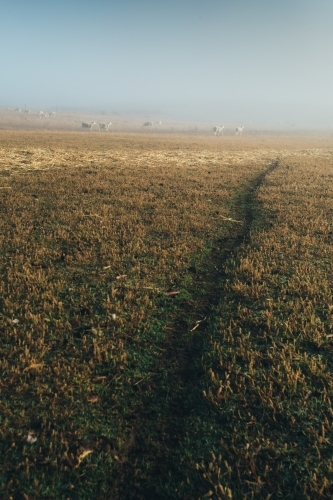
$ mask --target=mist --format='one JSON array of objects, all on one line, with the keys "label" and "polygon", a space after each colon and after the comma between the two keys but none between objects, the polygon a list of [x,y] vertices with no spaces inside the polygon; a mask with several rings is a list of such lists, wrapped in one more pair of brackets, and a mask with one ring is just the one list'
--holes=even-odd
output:
[{"label": "mist", "polygon": [[333,108],[333,68],[329,60],[333,44],[332,25],[333,6],[330,1],[284,0],[277,2],[238,0],[231,2],[223,0],[193,1],[183,0],[164,3],[149,1],[78,1],[50,3],[39,1],[26,2],[14,0],[2,8],[0,39],[0,51],[2,66],[0,85],[0,105],[39,108],[65,107],[111,111],[116,110],[121,113],[158,114],[183,119],[223,122],[289,122],[322,124],[331,123]]}]

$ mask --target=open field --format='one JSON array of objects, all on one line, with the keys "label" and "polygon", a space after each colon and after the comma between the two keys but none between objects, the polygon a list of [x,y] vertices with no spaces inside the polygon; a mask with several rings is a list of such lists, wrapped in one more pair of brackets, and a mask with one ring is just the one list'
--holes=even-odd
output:
[{"label": "open field", "polygon": [[[98,133],[111,134],[119,132],[132,132],[160,134],[179,132],[196,133],[206,131],[212,135],[213,124],[198,122],[188,122],[176,120],[171,118],[158,115],[126,115],[119,113],[112,113],[85,111],[56,110],[52,109],[42,111],[43,115],[38,115],[41,111],[37,109],[33,109],[27,112],[23,109],[19,111],[12,109],[0,107],[0,130],[63,131],[82,131],[82,123],[83,122],[90,124],[93,122],[97,123],[90,130],[84,130],[83,132],[87,134],[92,133]],[[111,122],[111,124],[108,131],[99,132],[99,123],[107,124]],[[141,126],[148,121],[153,121],[153,127]],[[232,129],[234,134],[235,128],[233,124]]]},{"label": "open field", "polygon": [[332,270],[333,144],[329,137],[217,137],[132,133],[102,134],[44,131],[0,131],[0,367],[1,371],[0,484],[4,498],[197,499],[333,498],[332,424]]},{"label": "open field", "polygon": [[[224,136],[235,136],[236,126],[245,125],[243,135],[254,136],[258,139],[272,135],[293,138],[316,137],[317,143],[322,138],[333,138],[333,127],[329,124],[324,124],[276,122],[271,123],[263,122],[254,122],[224,121],[219,120],[215,121],[191,120],[181,120],[168,115],[152,114],[129,114],[101,111],[65,110],[54,108],[41,110],[37,109],[11,108],[0,107],[0,130],[33,131],[44,131],[54,132],[58,131],[75,132],[79,131],[88,134],[104,134],[108,135],[130,133],[159,135],[180,134],[203,136],[213,135],[213,127],[217,125],[224,125]],[[95,123],[91,130],[82,130],[82,122]],[[108,131],[99,132],[99,123],[106,124],[111,123]],[[153,127],[142,127],[145,122],[153,122]],[[41,111],[43,113],[42,117],[38,116]]]}]

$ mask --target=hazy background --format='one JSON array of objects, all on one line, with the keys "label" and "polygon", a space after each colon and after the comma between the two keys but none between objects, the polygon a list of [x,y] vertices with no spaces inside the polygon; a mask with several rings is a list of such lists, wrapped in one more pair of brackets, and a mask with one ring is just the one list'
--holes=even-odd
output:
[{"label": "hazy background", "polygon": [[61,108],[103,110],[111,113],[165,114],[179,119],[214,120],[219,124],[238,121],[244,123],[257,122],[333,124],[333,0],[173,0],[169,1],[131,0],[64,0],[52,1],[0,0],[0,106],[56,109]]}]

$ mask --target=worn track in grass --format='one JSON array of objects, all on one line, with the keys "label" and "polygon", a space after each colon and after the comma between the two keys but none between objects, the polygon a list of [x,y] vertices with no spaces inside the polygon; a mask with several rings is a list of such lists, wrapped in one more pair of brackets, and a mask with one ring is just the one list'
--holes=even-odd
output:
[{"label": "worn track in grass", "polygon": [[118,498],[148,499],[165,498],[196,498],[207,491],[200,478],[191,468],[190,461],[205,453],[204,435],[199,435],[193,440],[193,432],[199,419],[203,428],[210,425],[210,409],[200,390],[203,371],[201,360],[204,344],[207,340],[207,328],[222,297],[226,278],[224,267],[228,260],[241,244],[249,238],[253,218],[260,210],[256,198],[256,192],[267,175],[279,166],[278,158],[258,175],[246,183],[233,197],[230,213],[230,224],[223,235],[216,240],[203,261],[198,263],[189,270],[193,277],[187,289],[189,298],[180,302],[165,331],[164,353],[152,377],[140,389],[140,397],[135,405],[128,424],[132,429],[133,443],[123,464],[118,492]]}]

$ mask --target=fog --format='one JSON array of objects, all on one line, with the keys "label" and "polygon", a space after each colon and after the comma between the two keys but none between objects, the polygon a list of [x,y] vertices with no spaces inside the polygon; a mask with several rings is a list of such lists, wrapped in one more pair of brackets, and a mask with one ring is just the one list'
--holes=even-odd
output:
[{"label": "fog", "polygon": [[288,122],[322,124],[333,122],[333,66],[330,61],[333,43],[333,3],[329,0],[281,0],[277,2],[262,0],[181,0],[165,2],[125,0],[65,1],[52,2],[39,1],[7,0],[2,3],[0,39],[1,72],[0,85],[0,106],[14,106],[33,108],[70,108],[103,110],[110,112],[166,115],[181,119],[215,121],[220,124],[227,122]]}]

